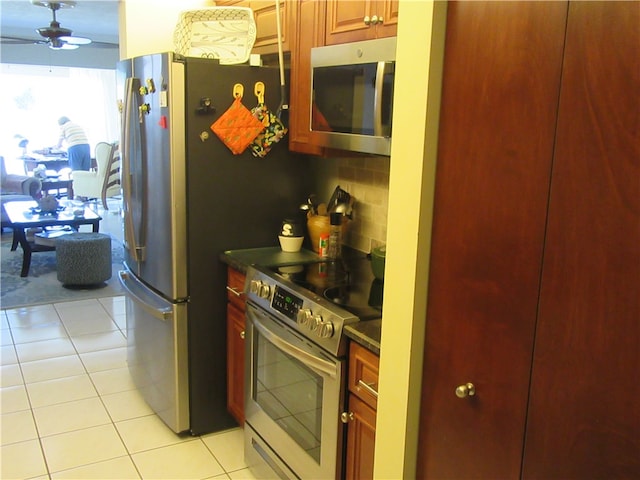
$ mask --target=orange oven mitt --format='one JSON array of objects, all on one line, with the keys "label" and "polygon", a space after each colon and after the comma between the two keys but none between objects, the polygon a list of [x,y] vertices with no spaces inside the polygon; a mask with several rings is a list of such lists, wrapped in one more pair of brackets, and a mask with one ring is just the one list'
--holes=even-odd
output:
[{"label": "orange oven mitt", "polygon": [[242,104],[243,88],[242,84],[235,84],[233,90],[234,101],[227,111],[214,122],[210,128],[235,155],[242,154],[245,150],[264,129],[264,125],[252,115],[250,111]]}]

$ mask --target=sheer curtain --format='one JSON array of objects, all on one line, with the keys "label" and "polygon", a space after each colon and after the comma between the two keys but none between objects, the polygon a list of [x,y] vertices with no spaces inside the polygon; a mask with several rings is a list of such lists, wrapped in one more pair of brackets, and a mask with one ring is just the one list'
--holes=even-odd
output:
[{"label": "sheer curtain", "polygon": [[0,64],[0,82],[3,87],[0,92],[0,155],[4,156],[7,169],[14,173],[22,173],[23,163],[14,159],[23,152],[18,146],[17,136],[29,139],[28,151],[37,150],[56,145],[59,137],[59,129],[57,121],[60,116],[66,116],[86,130],[93,155],[96,144],[101,141],[113,142],[119,140],[119,116],[117,107],[116,76],[115,70],[62,67],[52,67],[11,64]]}]

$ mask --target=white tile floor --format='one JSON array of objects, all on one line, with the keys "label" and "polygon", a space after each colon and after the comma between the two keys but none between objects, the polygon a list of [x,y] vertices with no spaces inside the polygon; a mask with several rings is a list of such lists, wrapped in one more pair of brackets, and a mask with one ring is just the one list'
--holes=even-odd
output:
[{"label": "white tile floor", "polygon": [[131,381],[126,364],[125,314],[123,296],[20,308],[0,311],[2,356],[0,393],[1,415],[1,479],[8,479],[245,479],[254,478],[244,464],[242,428],[197,437],[176,435],[149,409]]},{"label": "white tile floor", "polygon": [[[0,311],[1,368],[0,377],[0,409],[1,417],[0,476],[3,480],[18,479],[254,479],[244,463],[242,428],[197,437],[176,435],[150,410],[132,383],[126,364],[126,328],[123,296],[27,307]],[[103,219],[99,228],[122,238],[122,226],[117,204],[111,205],[109,211],[98,209]]]}]

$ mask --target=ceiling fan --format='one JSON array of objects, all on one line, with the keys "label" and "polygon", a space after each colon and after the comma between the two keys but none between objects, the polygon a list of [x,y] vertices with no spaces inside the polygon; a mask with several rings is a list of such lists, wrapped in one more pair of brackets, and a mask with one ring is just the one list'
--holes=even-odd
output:
[{"label": "ceiling fan", "polygon": [[72,36],[72,30],[61,26],[57,19],[56,12],[61,9],[75,7],[77,2],[72,0],[51,1],[31,0],[33,5],[49,8],[52,13],[52,20],[48,26],[34,29],[44,39],[38,40],[16,37],[2,36],[2,43],[7,44],[44,44],[55,50],[73,50],[78,48],[83,45],[106,48],[116,48],[117,44],[102,42],[95,42],[88,38],[77,36]]}]

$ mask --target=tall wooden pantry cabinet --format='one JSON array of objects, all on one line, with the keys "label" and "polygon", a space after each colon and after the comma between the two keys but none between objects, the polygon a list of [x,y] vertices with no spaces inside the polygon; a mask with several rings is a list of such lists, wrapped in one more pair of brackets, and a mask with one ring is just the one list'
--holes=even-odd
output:
[{"label": "tall wooden pantry cabinet", "polygon": [[640,478],[640,210],[640,2],[485,2],[450,2],[448,13],[428,305],[417,477],[431,479],[462,478],[539,479]]}]

